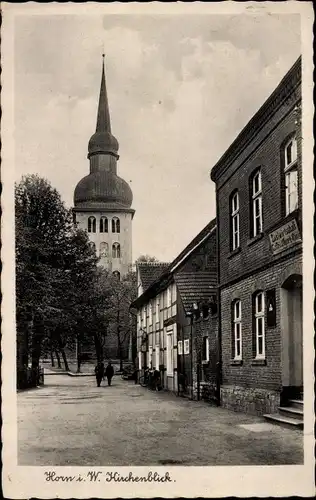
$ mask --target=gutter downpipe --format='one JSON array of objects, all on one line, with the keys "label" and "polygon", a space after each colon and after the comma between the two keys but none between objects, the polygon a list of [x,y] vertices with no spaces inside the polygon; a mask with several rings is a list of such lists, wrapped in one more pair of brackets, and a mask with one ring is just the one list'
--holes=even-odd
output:
[{"label": "gutter downpipe", "polygon": [[222,379],[222,353],[221,330],[221,311],[220,288],[220,253],[219,236],[220,232],[219,219],[219,209],[218,192],[217,187],[215,182],[216,196],[216,212],[217,216],[216,225],[216,232],[217,266],[217,310],[218,332],[217,347],[218,355],[216,367],[216,394],[217,406],[220,406],[221,402],[221,391],[220,391]]}]

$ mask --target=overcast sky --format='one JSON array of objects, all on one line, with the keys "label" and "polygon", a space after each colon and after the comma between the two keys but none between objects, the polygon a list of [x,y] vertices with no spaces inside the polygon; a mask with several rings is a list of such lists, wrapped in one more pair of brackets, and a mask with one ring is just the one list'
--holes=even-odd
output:
[{"label": "overcast sky", "polygon": [[130,183],[134,196],[133,207],[136,211],[133,223],[133,257],[148,253],[163,261],[171,261],[215,215],[215,188],[209,177],[210,170],[232,141],[273,90],[300,54],[300,20],[298,15],[267,15],[253,16],[241,14],[237,15],[144,16],[121,15],[93,16],[89,15],[23,16],[15,19],[15,171],[17,181],[23,174],[36,173],[50,180],[68,206],[72,206],[74,189],[78,181],[89,172],[87,153],[88,140],[95,130],[97,105],[101,74],[101,53],[106,52],[106,76],[113,133],[120,143],[118,174]]}]

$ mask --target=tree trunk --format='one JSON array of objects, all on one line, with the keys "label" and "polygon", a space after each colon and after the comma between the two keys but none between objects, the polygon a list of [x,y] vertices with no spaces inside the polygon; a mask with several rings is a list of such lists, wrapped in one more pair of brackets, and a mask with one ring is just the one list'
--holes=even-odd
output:
[{"label": "tree trunk", "polygon": [[55,366],[53,353],[53,349],[51,347],[50,352],[51,362],[51,366],[53,367]]},{"label": "tree trunk", "polygon": [[69,371],[69,367],[65,351],[63,347],[62,348],[61,346],[60,351],[62,355],[63,360],[66,372],[67,371]]},{"label": "tree trunk", "polygon": [[41,354],[41,344],[44,337],[44,324],[42,316],[40,314],[36,314],[33,321],[32,344],[32,354],[31,358],[32,372],[32,386],[36,386],[39,382],[38,378],[39,372],[39,362]]},{"label": "tree trunk", "polygon": [[96,353],[97,361],[98,363],[103,361],[103,348],[98,334],[94,334],[94,340]]},{"label": "tree trunk", "polygon": [[56,348],[55,353],[57,361],[57,364],[58,368],[61,368],[61,362],[59,354],[57,349]]},{"label": "tree trunk", "polygon": [[76,351],[77,357],[77,373],[80,373],[81,369],[81,342],[80,335],[78,332],[76,339],[76,344],[77,348]]}]

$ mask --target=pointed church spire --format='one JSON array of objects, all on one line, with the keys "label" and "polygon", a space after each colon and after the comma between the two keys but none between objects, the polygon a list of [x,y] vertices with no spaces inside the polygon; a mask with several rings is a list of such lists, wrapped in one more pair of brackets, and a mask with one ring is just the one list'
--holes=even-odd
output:
[{"label": "pointed church spire", "polygon": [[102,54],[102,73],[99,100],[97,119],[96,132],[111,132],[111,128],[109,108],[107,94],[105,78],[105,66],[104,62],[105,54]]}]

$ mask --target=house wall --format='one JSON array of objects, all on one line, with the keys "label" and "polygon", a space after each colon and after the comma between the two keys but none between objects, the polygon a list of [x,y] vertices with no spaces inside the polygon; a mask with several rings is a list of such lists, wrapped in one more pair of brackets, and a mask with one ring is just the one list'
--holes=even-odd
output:
[{"label": "house wall", "polygon": [[[223,169],[217,180],[217,205],[218,241],[220,261],[219,276],[221,311],[222,371],[221,405],[231,409],[255,414],[272,413],[277,411],[284,386],[284,369],[282,359],[284,355],[284,307],[282,308],[282,287],[285,273],[301,274],[301,263],[302,241],[298,239],[289,247],[278,253],[271,251],[270,234],[288,222],[295,221],[301,236],[302,179],[300,115],[297,108],[300,104],[300,87],[293,84],[286,99],[277,110],[272,110],[268,121],[234,161]],[[276,325],[268,328],[266,310],[264,319],[265,331],[265,359],[255,359],[253,347],[254,343],[254,313],[252,301],[252,293],[261,290],[266,298],[267,290],[275,290],[276,310]],[[285,217],[283,146],[286,140],[292,133],[296,133],[298,152],[298,210]],[[262,178],[263,231],[259,237],[251,238],[250,193],[249,179],[253,171],[261,166]],[[240,235],[240,248],[231,252],[230,241],[230,196],[237,188],[239,193]],[[232,302],[236,299],[241,300],[242,320],[242,357],[238,360],[234,359],[233,346]]]}]

